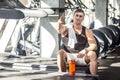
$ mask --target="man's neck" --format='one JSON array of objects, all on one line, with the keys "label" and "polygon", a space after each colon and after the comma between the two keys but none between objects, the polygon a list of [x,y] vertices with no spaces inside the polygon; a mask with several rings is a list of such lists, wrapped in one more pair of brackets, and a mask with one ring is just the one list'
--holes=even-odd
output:
[{"label": "man's neck", "polygon": [[75,24],[73,25],[75,29],[79,29],[83,27],[82,26],[81,24]]}]

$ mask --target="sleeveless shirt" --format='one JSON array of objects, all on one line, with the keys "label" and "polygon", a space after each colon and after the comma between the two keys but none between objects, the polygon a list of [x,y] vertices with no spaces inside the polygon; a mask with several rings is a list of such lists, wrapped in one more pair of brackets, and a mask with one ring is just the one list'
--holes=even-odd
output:
[{"label": "sleeveless shirt", "polygon": [[77,34],[75,33],[77,41],[77,42],[78,43],[74,44],[74,48],[70,48],[68,45],[68,36],[69,32],[65,37],[62,37],[62,43],[63,41],[62,48],[63,49],[67,52],[72,53],[77,53],[83,49],[88,45],[88,43],[85,32],[86,28],[87,27],[82,26],[82,30],[81,34]]}]

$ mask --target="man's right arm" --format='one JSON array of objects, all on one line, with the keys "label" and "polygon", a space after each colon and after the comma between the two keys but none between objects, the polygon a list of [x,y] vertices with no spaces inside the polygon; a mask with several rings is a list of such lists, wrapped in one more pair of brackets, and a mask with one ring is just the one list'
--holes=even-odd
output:
[{"label": "man's right arm", "polygon": [[67,26],[64,25],[65,15],[63,13],[62,15],[58,21],[57,24],[57,29],[59,33],[63,36],[65,36],[67,34],[67,30],[68,30]]}]

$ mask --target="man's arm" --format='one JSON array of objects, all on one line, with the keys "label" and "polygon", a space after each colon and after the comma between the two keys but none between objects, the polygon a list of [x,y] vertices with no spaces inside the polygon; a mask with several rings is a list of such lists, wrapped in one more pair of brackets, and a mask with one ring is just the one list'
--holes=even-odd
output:
[{"label": "man's arm", "polygon": [[85,49],[88,51],[92,51],[97,49],[97,44],[95,38],[94,38],[92,30],[88,29],[86,29],[86,35],[88,42],[89,46]]},{"label": "man's arm", "polygon": [[57,29],[59,33],[63,36],[65,36],[66,35],[68,30],[67,26],[66,26],[63,24],[65,19],[65,14],[63,13],[61,17],[59,19],[57,23]]}]

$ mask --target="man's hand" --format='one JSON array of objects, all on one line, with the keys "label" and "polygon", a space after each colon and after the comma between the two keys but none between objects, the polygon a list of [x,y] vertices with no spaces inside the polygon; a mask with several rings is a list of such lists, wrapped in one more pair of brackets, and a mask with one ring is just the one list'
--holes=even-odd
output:
[{"label": "man's hand", "polygon": [[86,52],[84,49],[78,53],[77,58],[83,58],[85,56]]},{"label": "man's hand", "polygon": [[59,20],[57,21],[60,23],[64,23],[65,19],[65,13],[61,13],[63,14],[61,15]]}]

